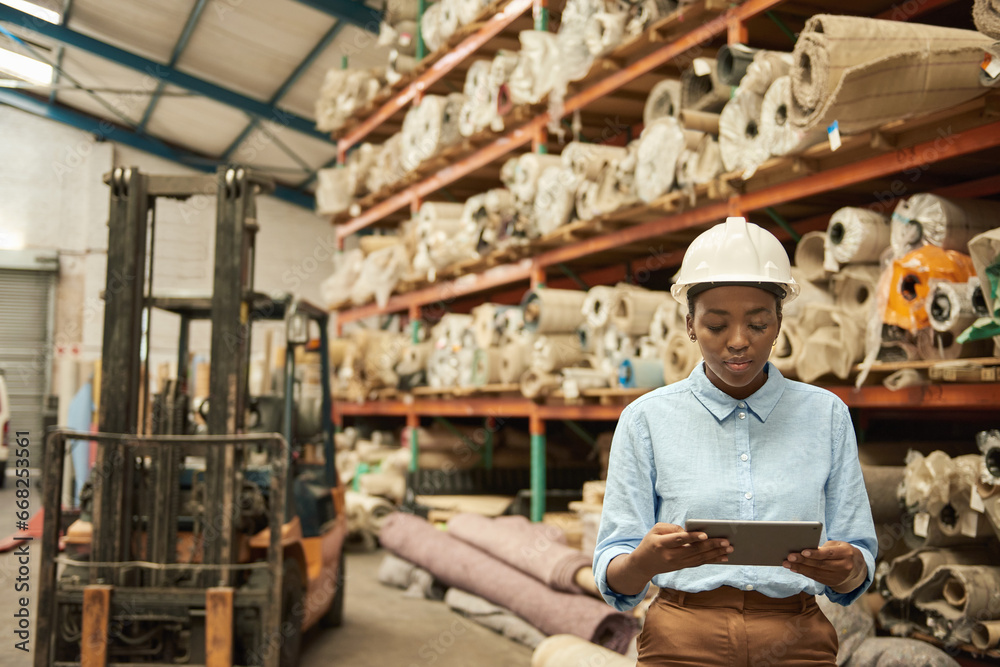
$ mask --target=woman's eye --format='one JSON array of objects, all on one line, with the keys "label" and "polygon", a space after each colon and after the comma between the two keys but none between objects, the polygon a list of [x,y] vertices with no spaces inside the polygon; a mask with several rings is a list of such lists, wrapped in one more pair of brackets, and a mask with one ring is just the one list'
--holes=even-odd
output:
[{"label": "woman's eye", "polygon": [[721,325],[718,325],[714,326],[706,326],[707,329],[713,332],[719,332],[723,330],[725,326]]},{"label": "woman's eye", "polygon": [[768,325],[764,324],[766,325],[750,325],[750,328],[761,332],[766,331],[768,327]]}]

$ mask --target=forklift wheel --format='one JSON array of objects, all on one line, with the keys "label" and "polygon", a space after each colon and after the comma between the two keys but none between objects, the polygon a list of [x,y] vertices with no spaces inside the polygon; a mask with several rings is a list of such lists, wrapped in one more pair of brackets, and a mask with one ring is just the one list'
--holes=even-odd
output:
[{"label": "forklift wheel", "polygon": [[343,622],[344,598],[345,593],[344,586],[346,580],[345,573],[345,557],[342,549],[339,558],[338,570],[336,583],[337,585],[335,595],[321,621],[324,627],[340,627]]},{"label": "forklift wheel", "polygon": [[281,630],[282,640],[280,652],[280,667],[296,667],[299,661],[302,639],[302,617],[304,590],[304,578],[301,566],[295,558],[287,557],[283,562],[283,572]]}]

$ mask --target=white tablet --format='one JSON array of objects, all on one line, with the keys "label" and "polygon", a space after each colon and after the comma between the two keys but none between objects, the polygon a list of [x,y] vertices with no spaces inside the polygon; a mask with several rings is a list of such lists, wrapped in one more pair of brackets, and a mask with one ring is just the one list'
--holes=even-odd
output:
[{"label": "white tablet", "polygon": [[823,526],[821,521],[746,521],[700,520],[691,519],[686,522],[685,530],[689,532],[704,532],[711,538],[727,538],[734,549],[728,556],[728,562],[720,564],[732,565],[780,566],[789,554],[819,547]]}]

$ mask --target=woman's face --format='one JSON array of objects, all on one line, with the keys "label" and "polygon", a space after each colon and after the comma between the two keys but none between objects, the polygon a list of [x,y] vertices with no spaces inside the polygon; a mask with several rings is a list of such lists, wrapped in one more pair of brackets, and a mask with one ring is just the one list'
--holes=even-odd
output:
[{"label": "woman's face", "polygon": [[751,395],[766,382],[763,371],[779,329],[781,318],[777,313],[776,295],[759,288],[747,286],[720,286],[694,296],[694,312],[687,315],[687,332],[696,338],[706,365],[706,374],[713,384],[734,398],[742,399]]}]

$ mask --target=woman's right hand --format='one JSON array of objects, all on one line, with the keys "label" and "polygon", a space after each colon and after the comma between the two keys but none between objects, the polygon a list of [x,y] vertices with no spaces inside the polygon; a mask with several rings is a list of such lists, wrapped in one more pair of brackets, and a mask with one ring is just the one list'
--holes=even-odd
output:
[{"label": "woman's right hand", "polygon": [[639,546],[631,554],[624,554],[613,559],[608,567],[607,580],[610,587],[621,595],[637,595],[655,575],[707,564],[725,563],[733,549],[725,538],[710,539],[703,531],[688,532],[678,525],[658,522],[643,538]]}]

